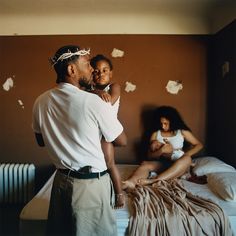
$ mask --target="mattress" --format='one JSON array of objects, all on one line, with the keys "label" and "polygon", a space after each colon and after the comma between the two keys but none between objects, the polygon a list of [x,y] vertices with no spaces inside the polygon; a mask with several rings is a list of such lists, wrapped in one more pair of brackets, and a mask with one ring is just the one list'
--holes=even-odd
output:
[{"label": "mattress", "polygon": [[[44,235],[46,227],[47,216],[50,196],[53,179],[55,175],[55,172],[42,188],[35,196],[22,210],[20,216],[20,236],[29,235],[34,235],[39,236]],[[233,230],[236,236],[236,202],[229,202],[222,200],[213,193],[209,188],[207,184],[203,185],[193,183],[185,180],[181,180],[185,188],[193,194],[204,198],[209,199],[221,206],[224,210],[228,216]],[[131,210],[131,205],[127,196],[126,197],[126,202],[124,208],[115,210],[117,222],[118,231],[118,235],[121,236],[127,235],[127,231],[129,222],[129,218]],[[137,167],[137,165],[125,165],[117,165],[123,180],[127,179],[130,175]]]}]

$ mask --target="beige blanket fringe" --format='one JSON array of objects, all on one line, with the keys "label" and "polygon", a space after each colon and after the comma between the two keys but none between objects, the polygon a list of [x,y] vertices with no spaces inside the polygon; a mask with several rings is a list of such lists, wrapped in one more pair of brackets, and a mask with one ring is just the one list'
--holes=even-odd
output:
[{"label": "beige blanket fringe", "polygon": [[233,235],[228,218],[222,209],[216,204],[210,201],[194,196],[185,190],[178,180],[172,180],[168,181],[159,181],[151,186],[137,187],[130,195],[133,206],[133,212],[130,219],[129,226],[129,236],[200,236],[204,235],[211,236],[231,236]]}]

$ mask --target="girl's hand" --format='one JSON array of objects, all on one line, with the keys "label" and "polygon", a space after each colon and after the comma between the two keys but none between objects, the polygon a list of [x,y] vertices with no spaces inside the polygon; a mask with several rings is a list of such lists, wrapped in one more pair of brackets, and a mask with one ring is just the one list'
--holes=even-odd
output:
[{"label": "girl's hand", "polygon": [[107,102],[111,102],[111,95],[108,93],[104,91],[99,91],[98,95],[100,96],[103,101]]}]

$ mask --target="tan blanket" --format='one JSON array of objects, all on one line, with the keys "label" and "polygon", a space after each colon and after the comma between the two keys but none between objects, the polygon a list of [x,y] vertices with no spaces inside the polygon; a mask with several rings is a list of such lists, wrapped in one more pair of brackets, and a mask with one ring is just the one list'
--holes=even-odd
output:
[{"label": "tan blanket", "polygon": [[143,236],[147,235],[154,236],[185,236],[183,235],[192,236],[199,236],[203,235],[212,236],[229,236],[233,235],[228,218],[219,206],[212,202],[195,196],[185,190],[177,180],[172,180],[170,181],[161,181],[156,183],[151,186],[137,187],[130,195],[133,206],[133,212],[130,219],[129,226],[129,235],[134,236]]}]

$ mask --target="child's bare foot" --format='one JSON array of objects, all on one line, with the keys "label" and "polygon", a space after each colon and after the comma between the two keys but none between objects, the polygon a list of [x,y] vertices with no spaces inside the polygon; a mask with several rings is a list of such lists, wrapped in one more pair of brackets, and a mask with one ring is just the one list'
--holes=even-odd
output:
[{"label": "child's bare foot", "polygon": [[156,180],[158,179],[153,178],[151,179],[139,179],[138,181],[138,185],[142,185],[143,186],[152,184],[158,181]]},{"label": "child's bare foot", "polygon": [[135,188],[135,184],[131,181],[129,180],[125,180],[127,181],[122,181],[122,190],[127,190],[127,189],[131,190]]},{"label": "child's bare foot", "polygon": [[125,195],[121,193],[119,194],[115,194],[115,209],[123,208],[125,203]]}]

